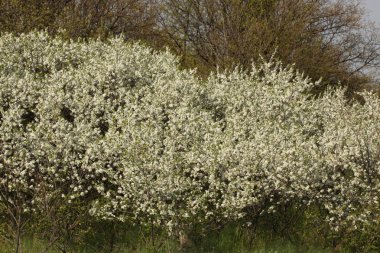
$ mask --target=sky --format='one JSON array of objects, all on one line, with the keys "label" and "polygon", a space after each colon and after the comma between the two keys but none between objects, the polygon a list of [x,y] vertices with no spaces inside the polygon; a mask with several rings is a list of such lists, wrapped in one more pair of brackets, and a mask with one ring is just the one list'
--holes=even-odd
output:
[{"label": "sky", "polygon": [[380,0],[362,0],[363,5],[366,9],[368,14],[369,14],[368,19],[376,23],[377,26],[380,27]]},{"label": "sky", "polygon": [[[361,0],[364,7],[365,7],[368,14],[367,19],[371,21],[375,22],[375,24],[380,30],[380,0]],[[374,69],[374,73],[373,73],[376,80],[380,83],[380,69]]]}]

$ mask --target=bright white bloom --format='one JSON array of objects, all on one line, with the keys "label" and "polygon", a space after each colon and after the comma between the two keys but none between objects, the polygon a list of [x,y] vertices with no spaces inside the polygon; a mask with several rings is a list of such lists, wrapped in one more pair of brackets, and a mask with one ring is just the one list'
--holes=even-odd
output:
[{"label": "bright white bloom", "polygon": [[0,204],[7,204],[16,201],[24,203],[26,210],[37,210],[42,192],[66,199],[91,204],[91,213],[101,218],[116,219],[167,226],[169,231],[197,222],[203,223],[209,220],[228,220],[275,211],[277,206],[291,201],[300,205],[318,204],[329,212],[326,218],[335,229],[345,225],[370,222],[379,216],[380,176],[380,101],[370,94],[364,94],[365,104],[347,105],[342,90],[327,92],[321,99],[310,99],[308,91],[316,85],[290,68],[284,68],[278,63],[266,63],[252,67],[250,74],[238,71],[214,74],[206,81],[198,80],[192,71],[179,71],[177,58],[167,52],[155,52],[138,44],[126,44],[120,39],[113,39],[105,43],[98,41],[76,43],[50,37],[43,32],[18,36],[6,34],[0,38]]}]

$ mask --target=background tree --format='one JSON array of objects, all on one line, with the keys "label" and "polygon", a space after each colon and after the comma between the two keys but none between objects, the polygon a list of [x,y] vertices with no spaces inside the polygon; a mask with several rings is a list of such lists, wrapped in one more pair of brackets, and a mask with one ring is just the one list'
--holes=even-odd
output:
[{"label": "background tree", "polygon": [[9,31],[18,33],[25,32],[36,29],[46,29],[50,32],[56,32],[60,29],[64,29],[68,37],[108,37],[108,36],[123,33],[128,39],[142,39],[147,40],[154,35],[153,28],[155,21],[154,14],[156,13],[152,7],[151,0],[87,0],[60,0],[56,1],[50,0],[13,0],[5,0],[0,2],[0,31]]},{"label": "background tree", "polygon": [[359,0],[108,0],[2,0],[0,4],[0,31],[25,32],[35,29],[45,29],[55,34],[61,27],[68,38],[108,37],[117,34],[123,34],[127,40],[142,40],[157,48],[168,46],[182,57],[182,67],[197,67],[201,75],[205,76],[217,67],[224,69],[239,65],[248,69],[252,61],[262,57],[269,59],[275,51],[277,57],[286,64],[293,64],[315,80],[323,77],[323,84],[318,90],[323,90],[326,85],[336,85],[340,82],[349,87],[349,93],[363,88],[372,89],[367,83],[371,82],[370,70],[380,66],[379,32],[365,20],[365,13]]},{"label": "background tree", "polygon": [[378,34],[372,25],[368,24],[364,18],[364,13],[359,1],[353,0],[237,0],[164,0],[161,14],[160,25],[163,34],[167,42],[179,53],[183,55],[183,65],[188,66],[198,66],[204,74],[217,67],[227,68],[238,64],[248,68],[252,61],[262,56],[269,59],[276,50],[276,56],[286,63],[293,64],[315,80],[323,76],[326,84],[335,84],[339,82],[351,86],[368,81],[366,69],[379,65],[380,55]]}]

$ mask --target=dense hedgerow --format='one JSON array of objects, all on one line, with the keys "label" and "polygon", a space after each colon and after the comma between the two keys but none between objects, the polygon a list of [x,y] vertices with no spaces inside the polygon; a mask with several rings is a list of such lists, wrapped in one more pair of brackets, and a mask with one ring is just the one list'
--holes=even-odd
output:
[{"label": "dense hedgerow", "polygon": [[46,33],[33,33],[19,36],[5,34],[0,37],[0,204],[12,217],[42,213],[47,203],[58,202],[65,206],[81,203],[88,206],[89,213],[99,219],[114,219],[164,227],[174,233],[192,226],[241,219],[249,220],[264,213],[275,212],[277,206],[290,202],[300,206],[317,205],[326,211],[326,221],[336,230],[349,226],[357,227],[378,221],[380,188],[380,101],[370,94],[363,94],[365,104],[347,104],[342,90],[326,92],[322,98],[311,99],[308,92],[316,85],[292,69],[275,62],[253,65],[249,73],[236,70],[230,73],[212,74],[207,81],[198,80],[192,71],[178,70],[178,59],[168,52],[157,52],[138,44],[127,44],[121,39],[112,39],[105,43],[100,41],[76,42],[49,37]]}]

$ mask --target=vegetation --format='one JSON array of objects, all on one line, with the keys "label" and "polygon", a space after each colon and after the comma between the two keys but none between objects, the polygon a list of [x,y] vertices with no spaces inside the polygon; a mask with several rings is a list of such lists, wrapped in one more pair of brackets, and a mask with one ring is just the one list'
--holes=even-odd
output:
[{"label": "vegetation", "polygon": [[184,61],[188,64],[195,60],[195,66],[202,66],[207,69],[219,67],[224,68],[238,64],[250,68],[251,59],[257,60],[262,55],[268,60],[277,48],[277,55],[285,64],[296,64],[297,68],[315,80],[324,77],[325,84],[336,85],[339,81],[347,84],[357,84],[359,77],[363,78],[359,71],[370,66],[379,66],[379,43],[377,31],[364,20],[364,14],[358,1],[346,0],[331,1],[327,0],[254,0],[247,1],[235,0],[230,1],[216,0],[192,0],[188,1],[176,0],[167,0],[168,4],[162,23],[170,44],[184,56]]},{"label": "vegetation", "polygon": [[372,72],[380,67],[379,29],[367,21],[360,0],[55,0],[0,0],[0,252],[338,252],[380,252],[379,202],[380,190],[379,100],[372,93],[380,94],[380,89]]},{"label": "vegetation", "polygon": [[[233,238],[236,231],[248,231],[252,239],[256,233],[274,235],[300,245],[358,251],[379,250],[380,180],[380,131],[380,100],[372,93],[362,93],[363,103],[345,100],[344,89],[329,89],[316,100],[310,93],[318,84],[276,60],[256,62],[249,70],[239,69],[213,73],[205,80],[198,78],[193,70],[180,70],[179,59],[167,51],[158,52],[139,44],[126,44],[122,38],[76,42],[50,36],[43,32],[18,35],[7,33],[0,37],[0,201],[2,241],[21,253],[24,238],[42,241],[46,252],[53,249],[63,252],[80,251],[80,246],[94,238],[95,245],[101,233],[107,234],[100,249],[109,252],[113,250],[120,235],[139,230],[141,235],[149,235],[152,245],[156,238],[163,238],[164,246],[154,246],[161,251],[175,247],[186,248],[202,244],[202,236],[208,235],[227,249],[231,246],[223,233]],[[252,246],[242,239],[242,252]],[[205,252],[219,251],[208,247],[213,242],[205,243]]]},{"label": "vegetation", "polygon": [[[142,252],[147,253],[187,252],[202,253],[218,252],[255,253],[273,253],[277,252],[286,253],[301,252],[316,253],[320,252],[333,251],[333,248],[323,248],[320,246],[312,246],[273,237],[271,234],[265,234],[266,238],[255,236],[251,230],[241,229],[225,228],[217,233],[213,232],[209,233],[207,237],[198,237],[194,239],[193,243],[186,248],[180,249],[177,241],[162,235],[156,235],[152,242],[150,234],[144,234],[138,229],[123,231],[125,233],[119,233],[114,245],[110,245],[105,233],[97,234],[97,237],[87,238],[85,242],[80,245],[71,245],[71,252],[69,248],[67,252],[90,253],[97,253],[110,252],[112,247],[112,252],[123,253],[138,253]],[[24,252],[33,253],[39,253],[46,247],[46,243],[42,242],[36,238],[32,239],[24,239]],[[0,250],[1,253],[15,252],[5,244]],[[49,249],[48,253],[58,253],[63,251],[55,249]],[[347,249],[342,252],[349,252]]]},{"label": "vegetation", "polygon": [[62,33],[68,38],[79,38],[100,37],[104,39],[111,36],[123,34],[125,40],[141,40],[150,45],[161,49],[167,46],[181,57],[181,66],[187,68],[198,68],[198,73],[205,78],[212,71],[218,69],[230,69],[238,65],[249,71],[252,60],[256,61],[263,57],[268,60],[276,50],[279,59],[285,64],[295,64],[296,68],[305,73],[316,82],[323,76],[323,83],[315,92],[321,92],[328,86],[348,86],[347,95],[352,96],[354,91],[372,87],[366,84],[373,82],[370,72],[380,66],[379,31],[367,21],[359,0],[185,0],[55,0],[1,0],[0,5],[0,32],[11,32],[18,33],[27,32],[37,29],[45,29],[53,34]]}]

